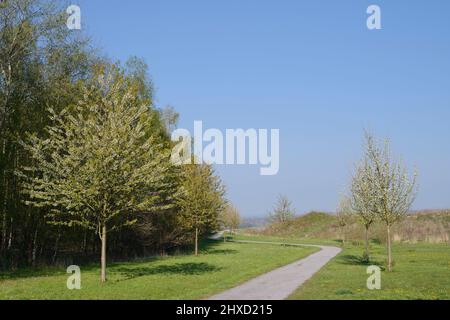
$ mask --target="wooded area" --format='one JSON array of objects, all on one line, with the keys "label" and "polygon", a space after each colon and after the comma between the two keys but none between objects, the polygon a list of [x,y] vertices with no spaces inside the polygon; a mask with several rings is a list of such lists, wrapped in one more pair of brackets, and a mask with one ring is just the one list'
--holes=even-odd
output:
[{"label": "wooded area", "polygon": [[10,269],[41,264],[80,263],[98,260],[100,252],[112,259],[136,257],[165,252],[181,246],[194,245],[194,239],[205,235],[219,223],[218,217],[225,205],[223,184],[210,166],[202,165],[176,166],[171,163],[170,154],[173,144],[170,139],[170,133],[176,125],[178,115],[172,107],[158,108],[153,101],[154,91],[145,62],[135,57],[130,58],[126,63],[112,62],[102,56],[91,42],[79,31],[67,30],[65,8],[52,1],[42,0],[8,0],[0,4],[0,269]]}]

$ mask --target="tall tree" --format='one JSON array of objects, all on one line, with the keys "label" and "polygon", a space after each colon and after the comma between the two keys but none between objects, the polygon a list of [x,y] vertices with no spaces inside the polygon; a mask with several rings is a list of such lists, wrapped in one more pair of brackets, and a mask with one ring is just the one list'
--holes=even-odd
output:
[{"label": "tall tree", "polygon": [[113,67],[103,70],[88,87],[83,88],[83,99],[74,107],[68,107],[57,113],[51,109],[52,124],[46,128],[47,137],[31,136],[29,141],[24,145],[34,161],[34,165],[24,168],[24,177],[29,177],[24,184],[24,191],[29,197],[28,204],[43,208],[49,208],[49,216],[53,224],[69,226],[79,226],[96,231],[101,240],[101,282],[106,281],[106,268],[107,234],[123,226],[132,224],[136,221],[133,212],[150,212],[171,206],[161,198],[170,183],[166,174],[171,166],[168,152],[159,145],[157,139],[149,135],[145,129],[150,116],[148,106],[140,100],[136,84],[123,76],[121,72]]},{"label": "tall tree", "polygon": [[209,231],[217,227],[219,215],[223,210],[226,203],[224,199],[225,190],[219,177],[214,174],[213,168],[209,165],[203,164],[204,165],[189,164],[182,166],[183,172],[182,193],[177,202],[180,209],[179,217],[181,224],[190,232],[194,235],[195,255],[198,256],[198,247],[199,237]]},{"label": "tall tree", "polygon": [[272,212],[269,213],[269,219],[271,222],[275,222],[282,223],[292,220],[295,214],[295,212],[293,208],[292,207],[292,203],[288,198],[288,197],[283,195],[279,195],[276,203]]},{"label": "tall tree", "polygon": [[79,82],[90,77],[90,67],[97,59],[87,48],[88,43],[79,32],[70,32],[65,25],[67,17],[63,3],[49,0],[9,0],[0,2],[0,217],[0,267],[16,267],[17,265],[34,264],[38,254],[44,250],[43,242],[49,240],[47,234],[50,229],[44,227],[44,219],[41,210],[23,207],[18,181],[13,172],[19,167],[25,165],[31,161],[19,144],[28,132],[41,133],[49,121],[46,112],[46,107],[51,106],[58,111],[64,106],[74,103],[79,97]]},{"label": "tall tree", "polygon": [[383,145],[377,143],[372,135],[366,133],[367,155],[371,170],[371,186],[373,192],[376,213],[378,218],[386,225],[387,239],[388,271],[392,271],[392,260],[391,229],[392,225],[399,221],[406,215],[415,199],[417,191],[416,184],[417,172],[411,176],[401,162],[394,160],[391,155],[390,148],[390,144],[387,139]]}]

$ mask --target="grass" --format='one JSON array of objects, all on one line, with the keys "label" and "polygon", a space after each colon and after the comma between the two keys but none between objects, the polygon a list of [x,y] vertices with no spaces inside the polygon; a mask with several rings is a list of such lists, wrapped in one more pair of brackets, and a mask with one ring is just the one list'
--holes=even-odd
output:
[{"label": "grass", "polygon": [[109,281],[102,286],[99,282],[99,269],[96,265],[81,267],[81,290],[67,290],[66,283],[68,276],[63,268],[52,268],[37,270],[23,270],[13,273],[4,273],[0,275],[0,299],[177,299],[201,299],[235,286],[256,276],[304,257],[314,252],[314,248],[283,247],[271,245],[213,242],[205,242],[199,257],[188,255],[183,255],[161,258],[155,258],[144,261],[112,264],[108,265],[108,273]]},{"label": "grass", "polygon": [[[358,246],[350,246],[346,248],[335,258],[294,293],[290,297],[290,299],[301,299],[364,300],[436,300],[441,299],[446,300],[450,299],[450,246],[443,244],[421,244],[395,244],[393,250],[395,263],[393,272],[385,272],[386,260],[385,247],[375,244],[371,245],[371,260],[369,264],[365,263],[361,260],[362,248]],[[367,289],[366,283],[369,276],[366,272],[368,265],[377,265],[381,267],[381,290],[371,290]]]},{"label": "grass", "polygon": [[[365,263],[361,258],[364,248],[360,245],[350,244],[346,246],[342,252],[292,294],[288,299],[297,300],[316,300],[320,299],[333,300],[445,300],[450,299],[450,246],[445,244],[429,244],[425,243],[409,244],[394,244],[393,251],[395,264],[393,272],[386,272],[386,251],[385,246],[371,242],[371,263]],[[239,235],[239,239],[295,243],[313,243],[339,246],[340,242],[331,240],[283,238],[277,237]],[[369,276],[366,272],[369,265],[378,265],[382,269],[381,278],[381,290],[368,290],[366,283]]]},{"label": "grass", "polygon": [[305,244],[322,245],[326,245],[339,246],[337,240],[326,239],[312,238],[300,238],[293,236],[270,236],[248,233],[244,230],[238,234],[234,236],[234,240],[262,241],[266,241],[270,242],[292,244]]},{"label": "grass", "polygon": [[[235,286],[258,275],[307,256],[316,250],[313,248],[284,246],[264,244],[205,242],[200,256],[184,255],[150,259],[145,261],[110,264],[108,268],[109,282],[104,285],[99,284],[99,270],[96,265],[82,267],[82,290],[67,290],[66,285],[67,275],[64,269],[49,268],[38,270],[22,270],[12,273],[0,274],[0,299],[201,299]],[[360,259],[363,251],[362,245],[348,244],[341,253],[290,296],[290,299],[312,300],[317,299],[348,300],[403,299],[450,299],[450,246],[442,244],[395,244],[393,250],[395,262],[394,271],[390,273],[385,271],[385,247],[375,243],[371,243],[371,262],[367,264]],[[332,240],[288,238],[241,234],[236,236],[235,240],[249,240],[304,244],[340,245],[337,241]],[[369,290],[366,286],[368,265],[378,265],[382,268],[381,283],[381,290]]]}]

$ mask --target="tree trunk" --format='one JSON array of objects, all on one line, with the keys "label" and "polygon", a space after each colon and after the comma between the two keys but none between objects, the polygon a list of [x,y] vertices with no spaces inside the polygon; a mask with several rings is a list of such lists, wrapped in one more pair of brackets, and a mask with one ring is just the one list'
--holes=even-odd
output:
[{"label": "tree trunk", "polygon": [[369,226],[366,225],[365,228],[365,248],[364,257],[363,257],[366,262],[368,262],[370,260],[369,255]]},{"label": "tree trunk", "polygon": [[195,256],[198,256],[198,228],[196,228],[195,231]]},{"label": "tree trunk", "polygon": [[32,264],[33,268],[36,264],[36,260],[37,244],[38,230],[38,226],[37,224],[33,239],[32,248],[31,266]]},{"label": "tree trunk", "polygon": [[3,185],[1,186],[5,189],[2,195],[3,196],[3,200],[1,206],[2,206],[1,210],[3,214],[2,223],[2,227],[1,246],[1,250],[3,250],[6,248],[7,238],[7,210],[7,199],[8,183],[6,175],[6,172],[3,172],[4,178]]},{"label": "tree trunk", "polygon": [[54,253],[52,259],[52,263],[55,264],[56,262],[56,260],[58,252],[59,246],[59,242],[61,237],[61,233],[60,228],[58,228],[58,232],[57,237],[55,243],[54,249]]},{"label": "tree trunk", "polygon": [[102,229],[101,240],[102,244],[101,253],[101,282],[104,283],[106,282],[106,248],[107,234],[106,225],[103,225]]},{"label": "tree trunk", "polygon": [[392,270],[392,261],[391,244],[390,226],[391,225],[387,225],[387,242],[388,260],[388,271],[391,272]]},{"label": "tree trunk", "polygon": [[[84,233],[83,241],[82,250],[86,255],[87,253],[87,230],[85,230]],[[60,234],[60,232],[58,235],[58,239]]]},{"label": "tree trunk", "polygon": [[341,230],[342,236],[342,247],[345,247],[345,230],[343,226]]}]

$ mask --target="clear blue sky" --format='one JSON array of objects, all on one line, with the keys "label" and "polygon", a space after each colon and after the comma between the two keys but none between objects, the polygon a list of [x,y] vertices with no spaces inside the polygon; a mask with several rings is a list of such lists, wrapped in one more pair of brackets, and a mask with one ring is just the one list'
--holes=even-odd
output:
[{"label": "clear blue sky", "polygon": [[[110,58],[123,60],[132,55],[143,57],[149,65],[156,89],[157,105],[172,104],[181,114],[180,127],[191,129],[195,120],[203,120],[205,126],[216,128],[280,128],[280,174],[271,177],[259,175],[258,167],[217,167],[227,187],[229,198],[239,207],[244,216],[261,216],[267,213],[280,192],[290,197],[299,213],[314,209],[331,211],[335,209],[339,193],[346,187],[353,164],[360,158],[363,130],[368,127],[379,136],[392,138],[394,152],[403,157],[408,165],[418,167],[420,175],[420,193],[414,208],[437,208],[450,207],[450,29],[450,0],[424,0],[367,1],[363,0],[286,0],[282,1],[244,0],[204,0],[200,1],[144,0],[72,0],[82,8],[84,29]],[[382,30],[369,31],[366,27],[366,9],[371,4],[380,5],[382,12]]]}]

